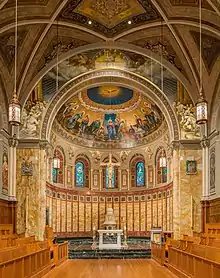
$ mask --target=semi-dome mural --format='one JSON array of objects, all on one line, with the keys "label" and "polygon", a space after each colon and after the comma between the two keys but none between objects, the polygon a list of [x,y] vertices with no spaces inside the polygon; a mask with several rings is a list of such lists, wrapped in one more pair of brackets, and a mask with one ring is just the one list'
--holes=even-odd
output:
[{"label": "semi-dome mural", "polygon": [[112,146],[112,142],[115,147],[125,148],[129,146],[134,147],[145,143],[145,138],[159,129],[164,121],[164,118],[161,112],[157,106],[145,96],[129,88],[108,85],[108,86],[95,87],[86,89],[66,102],[61,108],[57,114],[55,124],[56,130],[63,134],[67,138],[67,134],[79,139],[79,143],[83,145],[105,147]]}]

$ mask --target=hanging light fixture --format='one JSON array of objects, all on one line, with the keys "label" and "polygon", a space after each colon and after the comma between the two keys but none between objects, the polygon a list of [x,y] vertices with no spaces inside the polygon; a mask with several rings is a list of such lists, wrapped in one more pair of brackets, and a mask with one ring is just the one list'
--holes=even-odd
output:
[{"label": "hanging light fixture", "polygon": [[163,149],[162,154],[160,157],[159,162],[160,168],[165,168],[167,166],[167,162],[165,152]]},{"label": "hanging light fixture", "polygon": [[200,66],[200,87],[199,92],[200,96],[198,101],[196,104],[196,123],[199,124],[206,124],[208,120],[208,104],[204,97],[203,87],[202,82],[202,0],[200,0],[199,3],[199,9],[200,27]]},{"label": "hanging light fixture", "polygon": [[[59,62],[58,57],[59,53],[57,52],[59,52],[59,48],[58,33],[58,20],[57,23],[57,48],[56,63],[56,93],[58,93],[59,87],[59,78],[58,80],[59,74]],[[59,169],[60,167],[60,159],[57,155],[56,151],[55,150],[55,155],[53,159],[53,168],[55,169]]]},{"label": "hanging light fixture", "polygon": [[17,126],[21,124],[21,107],[17,94],[17,56],[18,32],[17,33],[18,25],[18,18],[17,11],[18,9],[17,4],[17,0],[14,2],[16,3],[15,6],[15,56],[14,75],[14,91],[12,99],[10,104],[9,105],[9,123],[16,126],[17,124]]}]

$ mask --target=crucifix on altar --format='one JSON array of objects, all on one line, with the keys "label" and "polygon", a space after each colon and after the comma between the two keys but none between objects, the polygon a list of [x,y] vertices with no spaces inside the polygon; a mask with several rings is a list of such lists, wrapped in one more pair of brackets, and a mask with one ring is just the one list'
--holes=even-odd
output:
[{"label": "crucifix on altar", "polygon": [[103,163],[99,164],[102,166],[106,166],[108,170],[107,172],[108,174],[109,188],[113,188],[114,180],[113,182],[114,176],[114,167],[116,166],[120,166],[120,163],[113,163],[112,159],[112,155],[113,154],[109,153],[109,160],[107,163]]}]

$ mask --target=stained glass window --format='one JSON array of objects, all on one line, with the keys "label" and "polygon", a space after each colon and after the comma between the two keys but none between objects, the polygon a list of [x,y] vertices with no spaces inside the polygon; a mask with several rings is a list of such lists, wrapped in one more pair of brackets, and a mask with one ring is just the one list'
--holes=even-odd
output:
[{"label": "stained glass window", "polygon": [[156,158],[156,176],[157,184],[166,183],[167,181],[167,167],[162,167],[161,169],[160,164],[160,158],[163,154],[162,155],[163,151],[164,150],[159,150],[157,155]]},{"label": "stained glass window", "polygon": [[115,188],[115,169],[113,166],[112,173],[112,180],[111,178],[112,182],[110,187],[109,180],[109,170],[107,166],[105,172],[106,172],[105,174],[106,182],[105,180],[106,186],[106,188]]},{"label": "stained glass window", "polygon": [[56,183],[58,182],[58,169],[52,168],[52,170],[53,182]]},{"label": "stained glass window", "polygon": [[84,177],[84,164],[81,162],[77,162],[75,168],[75,176],[76,186],[80,187],[84,187],[85,180]]},{"label": "stained glass window", "polygon": [[144,164],[141,160],[141,162],[138,162],[136,166],[136,186],[138,187],[145,186],[145,169]]}]

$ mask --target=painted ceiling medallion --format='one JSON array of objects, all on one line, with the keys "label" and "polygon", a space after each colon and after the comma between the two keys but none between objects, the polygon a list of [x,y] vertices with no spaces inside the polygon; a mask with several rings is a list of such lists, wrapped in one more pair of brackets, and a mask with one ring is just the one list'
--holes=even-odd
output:
[{"label": "painted ceiling medallion", "polygon": [[141,101],[141,97],[140,93],[131,89],[122,87],[114,86],[111,85],[109,86],[94,87],[83,91],[79,94],[79,99],[81,103],[84,107],[93,111],[100,111],[108,113],[115,112],[115,111],[120,112],[131,111],[135,109]]},{"label": "painted ceiling medallion", "polygon": [[111,37],[132,27],[128,24],[128,20],[133,24],[132,26],[138,25],[142,23],[160,18],[159,14],[152,4],[150,0],[80,0],[69,0],[66,6],[62,11],[59,17],[63,20],[73,21],[74,23],[82,25],[94,30],[95,31],[103,34],[108,37]]},{"label": "painted ceiling medallion", "polygon": [[138,1],[122,0],[83,0],[75,10],[75,12],[79,13],[99,22],[108,28],[111,28],[118,24],[129,17],[135,15],[140,14],[145,12],[144,8],[140,5]]}]

